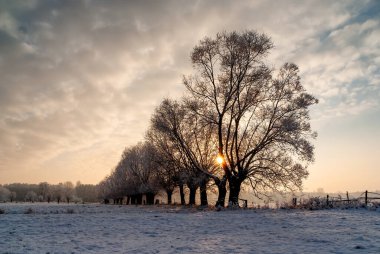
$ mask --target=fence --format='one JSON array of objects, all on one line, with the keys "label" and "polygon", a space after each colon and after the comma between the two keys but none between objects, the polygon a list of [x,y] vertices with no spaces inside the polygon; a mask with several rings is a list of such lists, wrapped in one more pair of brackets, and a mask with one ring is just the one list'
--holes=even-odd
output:
[{"label": "fence", "polygon": [[349,194],[350,193],[346,192],[346,199],[344,199],[340,196],[336,197],[331,197],[328,195],[327,194],[326,201],[327,205],[341,202],[342,203],[363,203],[367,206],[370,201],[379,200],[380,200],[380,193],[377,193],[365,191],[358,197],[354,198],[350,198]]},{"label": "fence", "polygon": [[334,206],[338,204],[355,205],[365,204],[367,207],[368,203],[373,202],[377,200],[380,200],[380,193],[366,191],[362,193],[357,197],[350,197],[349,193],[347,191],[346,193],[346,197],[344,198],[340,195],[335,197],[333,196],[327,195],[326,198],[326,205],[332,207],[330,206]]},{"label": "fence", "polygon": [[[370,192],[366,191],[358,198],[364,198],[362,197],[361,197],[364,193],[364,196],[365,205],[368,205],[368,202],[374,200],[380,200],[380,194],[378,193]],[[374,195],[371,197],[367,194]]]},{"label": "fence", "polygon": [[[341,195],[336,196],[332,196],[328,195],[324,198],[325,197],[314,197],[310,198],[304,203],[300,202],[299,204],[302,208],[302,206],[314,208],[326,208],[330,207],[330,208],[339,206],[352,207],[356,207],[365,205],[366,206],[373,203],[378,203],[377,200],[380,200],[380,193],[370,192],[366,191],[355,197],[350,196],[348,192],[346,192],[346,197],[342,197]],[[298,206],[297,198],[293,198],[292,203],[294,207]]]}]

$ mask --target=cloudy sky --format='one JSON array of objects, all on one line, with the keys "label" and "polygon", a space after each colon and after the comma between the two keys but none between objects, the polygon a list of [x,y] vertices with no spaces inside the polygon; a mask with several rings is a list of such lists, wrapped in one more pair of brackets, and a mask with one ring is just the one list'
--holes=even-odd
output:
[{"label": "cloudy sky", "polygon": [[116,164],[124,148],[142,140],[152,112],[163,97],[177,97],[183,94],[182,75],[192,73],[189,56],[193,47],[205,36],[212,36],[221,31],[253,29],[270,35],[275,45],[268,60],[275,67],[289,61],[300,66],[304,87],[321,101],[311,109],[312,127],[320,134],[316,141],[316,162],[309,167],[310,175],[305,184],[305,190],[312,191],[320,187],[327,191],[379,190],[380,164],[380,1],[285,1],[176,1],[30,1],[0,0],[0,184],[15,182],[37,183],[43,181],[54,183],[69,180],[97,184]]}]

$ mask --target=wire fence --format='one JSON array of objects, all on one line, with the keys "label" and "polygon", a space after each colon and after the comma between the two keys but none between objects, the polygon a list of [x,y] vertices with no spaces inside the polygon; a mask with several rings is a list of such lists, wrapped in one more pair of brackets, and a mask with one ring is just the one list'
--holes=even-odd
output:
[{"label": "wire fence", "polygon": [[293,197],[291,206],[294,207],[314,209],[320,209],[342,207],[342,208],[355,207],[376,207],[380,206],[380,193],[365,191],[359,195],[355,197],[346,192],[346,195],[341,195],[333,196],[327,195],[324,197],[311,197],[307,199],[299,200],[295,197]]}]

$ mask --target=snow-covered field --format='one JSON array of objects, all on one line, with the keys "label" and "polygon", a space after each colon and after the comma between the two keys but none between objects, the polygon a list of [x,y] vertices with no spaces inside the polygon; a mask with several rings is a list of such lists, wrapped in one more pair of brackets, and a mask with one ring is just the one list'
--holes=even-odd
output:
[{"label": "snow-covered field", "polygon": [[[370,211],[364,209],[311,211],[289,210],[225,210],[220,212],[174,207],[122,206],[104,205],[10,204],[0,204],[0,209],[5,210],[5,214],[0,214],[0,253],[380,253],[380,210]],[[29,209],[30,214],[24,213]]]}]

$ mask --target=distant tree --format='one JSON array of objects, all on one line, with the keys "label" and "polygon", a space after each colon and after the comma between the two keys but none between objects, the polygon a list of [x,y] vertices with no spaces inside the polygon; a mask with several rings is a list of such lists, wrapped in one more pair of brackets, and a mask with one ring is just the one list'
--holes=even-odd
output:
[{"label": "distant tree", "polygon": [[[104,179],[99,185],[99,193],[103,198],[106,203],[110,199],[112,199],[114,204],[122,204],[124,197],[129,195],[127,190],[129,186],[128,187],[126,172],[127,170],[124,159],[125,157],[125,151],[124,151],[119,162],[116,167],[112,170],[111,174]],[[129,197],[127,202],[129,204]]]},{"label": "distant tree", "polygon": [[36,192],[32,191],[28,191],[26,195],[25,196],[25,201],[31,202],[35,202],[38,201],[38,194],[37,196]]},{"label": "distant tree", "polygon": [[13,201],[24,201],[25,199],[25,197],[28,192],[29,191],[33,191],[36,193],[38,193],[38,185],[34,184],[18,183],[11,183],[13,184],[8,184],[3,186],[10,190],[11,192],[15,192],[14,198]]},{"label": "distant tree", "polygon": [[111,197],[112,187],[110,179],[110,176],[106,176],[102,181],[101,180],[97,186],[97,190],[98,198],[101,199],[104,204],[108,204]]},{"label": "distant tree", "polygon": [[73,183],[69,181],[63,183],[62,190],[63,197],[66,201],[68,204],[74,198],[74,194],[75,192]]},{"label": "distant tree", "polygon": [[140,143],[136,145],[125,149],[118,164],[117,165],[110,175],[100,182],[98,186],[99,197],[103,199],[105,204],[112,198],[115,204],[121,204],[124,198],[127,197],[127,204],[142,204],[144,194],[146,198],[147,204],[153,204],[155,196],[159,190],[159,185],[157,175],[154,171],[157,165],[154,162],[154,147],[147,143]]},{"label": "distant tree", "polygon": [[38,193],[41,197],[42,195],[42,200],[45,201],[51,202],[49,201],[51,200],[48,200],[50,189],[50,185],[46,182],[42,182],[38,184]]},{"label": "distant tree", "polygon": [[57,185],[52,186],[52,193],[54,198],[57,202],[59,204],[62,200],[64,197],[64,187],[62,183],[60,183]]},{"label": "distant tree", "polygon": [[121,159],[114,170],[110,177],[114,202],[115,204],[115,199],[117,204],[121,204],[125,196],[128,196],[128,200],[127,203],[129,203],[129,198],[134,192],[133,190],[137,188],[136,186],[132,186],[128,181],[127,176],[127,171],[128,169],[126,165],[126,150],[128,149],[125,149],[122,155]]},{"label": "distant tree", "polygon": [[140,143],[130,148],[126,149],[124,154],[123,163],[127,169],[126,174],[127,182],[127,186],[133,186],[135,195],[138,195],[138,200],[136,200],[137,204],[141,203],[141,195],[145,195],[147,204],[154,204],[154,199],[159,189],[158,181],[155,173],[154,172],[155,167],[154,160],[154,147],[146,142],[144,143]]},{"label": "distant tree", "polygon": [[82,184],[82,183],[78,181],[75,187],[75,192],[77,197],[81,198],[83,201],[84,202],[95,202],[99,199],[97,197],[98,195],[96,186],[91,184]]},{"label": "distant tree", "polygon": [[55,191],[54,186],[50,185],[49,184],[49,188],[47,193],[46,194],[46,200],[49,204],[53,199],[54,201],[55,196],[53,195],[55,195]]},{"label": "distant tree", "polygon": [[264,59],[273,45],[269,37],[254,31],[219,33],[214,39],[206,37],[192,51],[191,60],[195,69],[195,74],[184,78],[184,83],[194,102],[193,112],[200,116],[205,121],[214,126],[217,137],[217,151],[222,159],[223,177],[213,176],[217,184],[223,183],[223,178],[228,180],[230,193],[228,202],[233,205],[237,205],[242,182],[248,181],[256,193],[270,189],[286,188],[291,189],[301,187],[302,181],[308,174],[306,165],[313,160],[313,147],[309,140],[317,135],[311,131],[309,120],[308,107],[318,102],[313,96],[307,93],[301,84],[297,65],[290,63],[285,63],[277,73],[265,64]]},{"label": "distant tree", "polygon": [[10,200],[11,200],[11,191],[4,187],[1,187],[0,185],[0,202],[6,202]]},{"label": "distant tree", "polygon": [[13,191],[10,193],[10,202],[13,202],[17,197],[17,193]]}]

